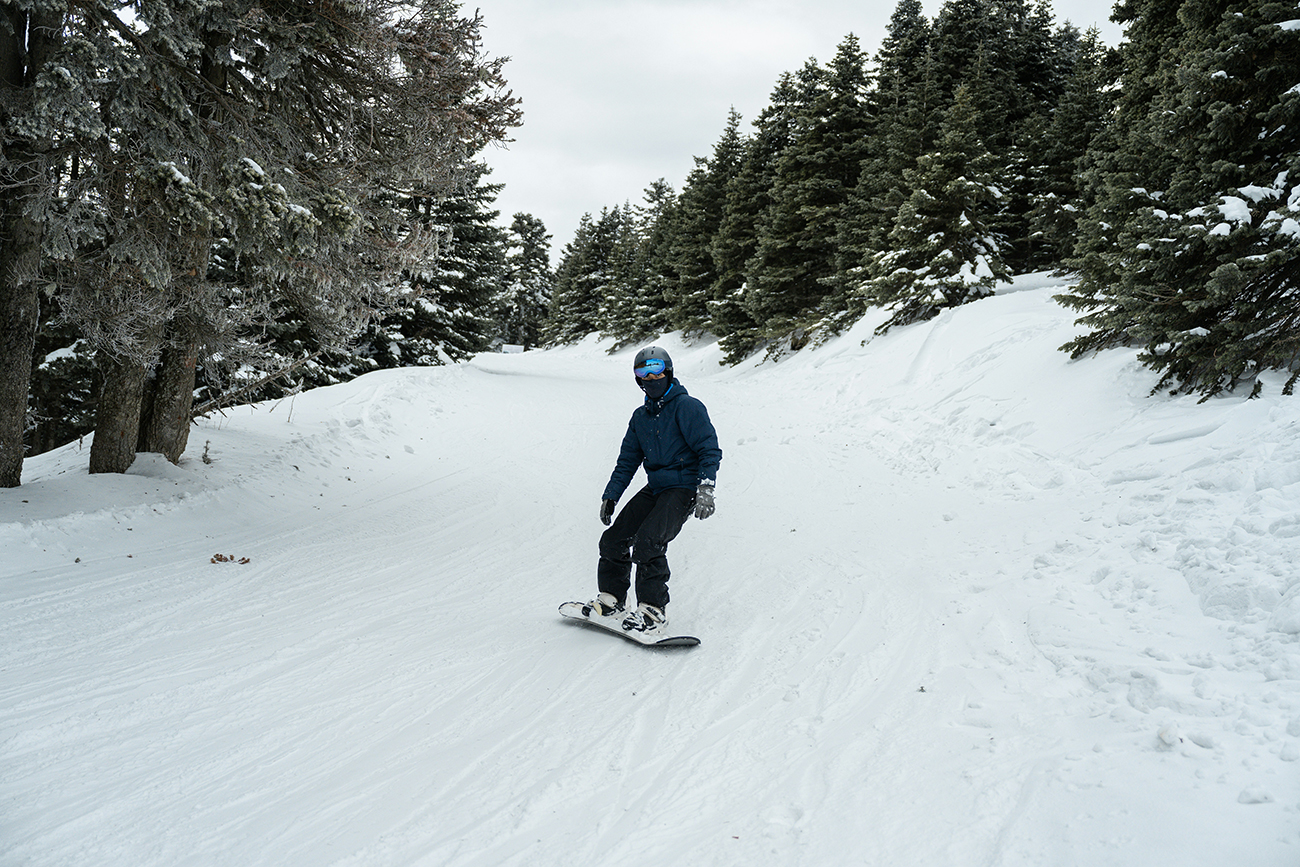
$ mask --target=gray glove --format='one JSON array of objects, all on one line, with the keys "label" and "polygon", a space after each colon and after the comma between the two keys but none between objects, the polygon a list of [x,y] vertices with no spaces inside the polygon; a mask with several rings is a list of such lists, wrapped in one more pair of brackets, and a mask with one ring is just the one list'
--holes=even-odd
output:
[{"label": "gray glove", "polygon": [[709,482],[699,484],[696,490],[694,514],[697,519],[705,519],[711,516],[715,510],[714,491],[715,485]]},{"label": "gray glove", "polygon": [[606,526],[610,526],[615,508],[616,504],[615,500],[602,499],[600,509],[600,520]]}]

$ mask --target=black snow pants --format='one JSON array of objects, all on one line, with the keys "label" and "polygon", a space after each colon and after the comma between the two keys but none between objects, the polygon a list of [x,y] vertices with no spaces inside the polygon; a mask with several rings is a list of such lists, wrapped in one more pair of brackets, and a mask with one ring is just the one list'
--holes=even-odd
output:
[{"label": "black snow pants", "polygon": [[636,601],[664,609],[669,600],[667,584],[670,574],[666,553],[668,544],[679,534],[694,505],[695,491],[688,488],[669,488],[656,495],[647,486],[637,493],[624,507],[601,537],[599,545],[598,587],[601,592],[610,593],[625,605],[631,581],[632,564],[636,563]]}]

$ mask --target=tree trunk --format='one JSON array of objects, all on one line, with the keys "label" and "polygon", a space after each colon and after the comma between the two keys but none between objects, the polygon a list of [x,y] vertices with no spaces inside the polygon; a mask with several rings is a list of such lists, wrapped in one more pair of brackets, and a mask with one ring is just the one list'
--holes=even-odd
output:
[{"label": "tree trunk", "polygon": [[[37,276],[43,237],[41,224],[26,215],[26,202],[41,194],[41,177],[38,164],[44,143],[11,139],[0,143],[0,253],[0,488],[20,485],[32,358],[39,311]],[[27,13],[16,8],[16,4],[4,4],[5,27],[0,27],[0,89],[16,95],[0,108],[0,122],[9,121],[9,107],[24,105],[38,71],[49,55],[59,19],[57,15]]]},{"label": "tree trunk", "polygon": [[[192,417],[197,358],[202,341],[191,310],[190,316],[182,316],[170,322],[168,335],[154,376],[147,382],[139,434],[138,451],[163,454],[171,463],[178,463],[187,445]],[[211,228],[205,228],[189,240],[188,268],[177,282],[178,296],[196,299],[205,294],[212,239]],[[205,44],[201,55],[199,73],[215,93],[225,93],[228,73],[226,66],[214,62],[214,57],[229,41],[229,36],[210,31],[204,34]],[[199,91],[194,108],[198,116],[210,121],[219,117],[217,104],[209,92]],[[199,165],[190,165],[191,177],[201,178],[205,173]]]},{"label": "tree trunk", "polygon": [[142,402],[148,365],[128,358],[116,358],[101,352],[100,365],[104,379],[96,416],[96,427],[90,455],[90,473],[124,473],[134,462],[139,434]]},{"label": "tree trunk", "polygon": [[[24,436],[33,350],[38,316],[38,294],[36,281],[21,279],[26,257],[22,248],[28,245],[39,247],[39,230],[29,225],[18,229],[5,212],[0,225],[0,236],[14,240],[14,244],[0,243],[0,487],[15,487],[20,484],[24,449]],[[6,213],[14,208],[5,206]]]},{"label": "tree trunk", "polygon": [[[35,336],[39,317],[38,285],[35,279],[40,260],[41,226],[23,215],[24,201],[35,189],[35,182],[19,180],[15,189],[5,191],[0,202],[0,487],[16,487],[20,485],[24,450],[24,438]],[[28,174],[26,165],[20,163],[14,170],[0,172],[0,185],[5,186],[13,174]]]},{"label": "tree trunk", "polygon": [[149,394],[145,402],[147,409],[140,426],[139,451],[162,453],[171,463],[178,463],[186,447],[190,430],[199,340],[191,334],[178,334],[164,350],[154,376],[147,384]]}]

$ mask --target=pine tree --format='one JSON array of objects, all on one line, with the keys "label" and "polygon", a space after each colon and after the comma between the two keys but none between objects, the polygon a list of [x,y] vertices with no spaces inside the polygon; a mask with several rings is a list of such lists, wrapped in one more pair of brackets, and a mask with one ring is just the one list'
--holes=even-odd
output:
[{"label": "pine tree", "polygon": [[464,360],[487,348],[495,330],[488,313],[505,275],[505,233],[495,222],[500,213],[492,208],[502,185],[486,183],[490,168],[480,163],[473,166],[464,188],[440,201],[419,197],[407,204],[425,230],[443,238],[435,255],[422,267],[405,272],[399,305],[362,339],[363,346],[352,354],[371,359],[378,367],[428,366]]},{"label": "pine tree", "polygon": [[850,193],[857,185],[871,124],[866,102],[867,80],[865,60],[856,37],[848,35],[825,70],[809,65],[802,75],[807,110],[798,118],[792,142],[779,156],[771,204],[760,226],[756,253],[749,269],[744,305],[769,338],[791,337],[793,346],[801,345],[807,332],[823,320],[822,299],[835,289],[839,259],[836,243],[839,224]]},{"label": "pine tree", "polygon": [[589,214],[584,215],[572,241],[565,245],[556,273],[555,291],[545,332],[545,341],[551,345],[573,343],[608,327],[613,312],[622,308],[618,301],[627,299],[629,270],[628,237],[631,233],[631,219],[622,206],[603,208],[598,219],[593,220]]},{"label": "pine tree", "polygon": [[984,47],[996,59],[992,71],[998,90],[1006,96],[1006,119],[996,116],[991,127],[982,132],[993,147],[1013,146],[1017,144],[1021,124],[1029,120],[1050,115],[1061,98],[1073,68],[1080,41],[1079,31],[1073,26],[1056,27],[1048,0],[1002,0],[990,6],[999,30],[994,43]]},{"label": "pine tree", "polygon": [[797,115],[802,111],[800,92],[794,77],[788,73],[781,76],[765,108],[754,123],[756,132],[744,141],[737,170],[726,186],[723,213],[711,247],[716,279],[709,308],[710,322],[729,363],[736,363],[752,352],[764,340],[759,324],[749,312],[745,298],[748,287],[748,269],[757,251],[759,226],[771,206],[771,191],[775,182],[777,160],[791,142]]},{"label": "pine tree", "polygon": [[992,224],[1005,241],[1002,255],[1014,271],[1024,271],[1044,264],[1031,214],[1038,185],[1037,173],[1043,164],[1043,138],[1055,106],[1064,90],[1078,42],[1078,32],[1069,27],[1054,31],[1050,8],[1044,1],[1032,5],[1024,0],[947,0],[936,19],[932,41],[935,59],[934,75],[940,91],[950,106],[958,87],[965,85],[983,88],[977,97],[981,118],[977,133],[998,164],[997,183],[1003,195],[1002,208]]},{"label": "pine tree", "polygon": [[[47,277],[58,286],[61,309],[100,350],[104,387],[91,459],[91,471],[123,471],[141,448],[178,458],[187,438],[198,355],[223,350],[263,310],[288,305],[309,312],[323,339],[341,341],[354,335],[401,267],[423,254],[417,237],[379,190],[440,191],[452,181],[465,158],[518,122],[516,100],[501,91],[500,61],[485,61],[478,49],[479,20],[460,19],[453,3],[435,0],[414,5],[372,0],[322,12],[301,3],[129,4],[122,9],[85,3],[67,16],[71,67],[60,61],[57,90],[73,90],[79,103],[21,121],[29,129],[47,128],[60,138],[59,160],[47,173],[59,183],[43,215]],[[220,245],[242,262],[236,273],[255,278],[233,295],[208,277],[211,258]]]},{"label": "pine tree", "polygon": [[509,229],[503,286],[492,303],[501,337],[505,342],[531,348],[539,343],[554,285],[554,275],[550,267],[550,236],[541,220],[527,213],[516,213]]},{"label": "pine tree", "polygon": [[1049,150],[1048,134],[1080,52],[1080,35],[1075,28],[1068,26],[1053,30],[1053,15],[1044,1],[1032,7],[1024,2],[1001,8],[1003,31],[998,45],[993,46],[992,56],[1002,58],[995,66],[994,75],[1007,76],[1008,82],[995,81],[994,88],[1007,93],[1005,117],[996,117],[983,132],[987,146],[1001,159],[1000,185],[1005,204],[995,227],[1006,240],[1004,259],[1014,274],[1050,268],[1059,262],[1051,248],[1041,241],[1041,228],[1033,212],[1056,160],[1070,164],[1083,153],[1082,149],[1068,154]]},{"label": "pine tree", "polygon": [[737,172],[741,157],[742,143],[739,131],[741,116],[733,109],[730,113],[723,133],[709,158],[696,158],[696,167],[690,174],[677,201],[670,262],[677,279],[667,287],[671,325],[689,335],[696,335],[711,330],[710,304],[718,277],[712,252],[712,245],[720,226],[725,209],[727,184]]},{"label": "pine tree", "polygon": [[1104,125],[1113,105],[1110,86],[1113,82],[1113,73],[1107,60],[1108,52],[1094,27],[1083,37],[1062,96],[1043,135],[1040,164],[1033,171],[1034,182],[1029,220],[1035,231],[1031,237],[1039,252],[1030,267],[1048,267],[1064,262],[1072,254],[1079,218],[1085,205],[1079,179],[1087,152]]},{"label": "pine tree", "polygon": [[[1162,374],[1156,386],[1211,396],[1253,381],[1253,395],[1259,391],[1258,373],[1269,368],[1295,369],[1300,360],[1300,293],[1300,186],[1300,97],[1294,91],[1295,70],[1300,67],[1300,33],[1283,25],[1295,17],[1290,4],[1205,2],[1183,5],[1176,23],[1152,21],[1157,2],[1128,3],[1121,11],[1134,25],[1123,51],[1124,82],[1139,91],[1157,88],[1148,107],[1136,104],[1136,94],[1124,93],[1111,140],[1121,145],[1109,160],[1094,157],[1093,181],[1103,186],[1075,258],[1084,273],[1078,291],[1062,300],[1089,313],[1080,320],[1096,330],[1066,346],[1075,356],[1125,340],[1142,345],[1141,361]],[[1292,376],[1283,389],[1290,394],[1297,377]]]},{"label": "pine tree", "polygon": [[68,127],[95,122],[93,112],[87,113],[80,83],[93,80],[99,71],[92,58],[67,46],[79,27],[95,27],[80,16],[67,16],[65,4],[54,2],[4,3],[0,8],[0,110],[0,367],[0,488],[20,485],[27,416],[28,389],[40,309],[41,248],[46,242],[47,223],[54,222],[46,210],[55,197],[53,181],[61,160],[54,147],[55,139]]},{"label": "pine tree", "polygon": [[52,305],[44,304],[36,338],[30,378],[29,413],[31,423],[26,433],[25,444],[28,456],[40,454],[63,445],[91,432],[95,421],[95,399],[100,387],[94,353],[75,327],[59,321]]},{"label": "pine tree", "polygon": [[651,337],[663,334],[671,328],[671,312],[668,300],[670,288],[680,280],[671,257],[679,226],[678,195],[667,181],[661,178],[645,190],[644,203],[636,214],[645,279],[641,302],[640,337]]},{"label": "pine tree", "polygon": [[920,0],[899,0],[888,25],[886,37],[874,58],[876,87],[870,98],[870,104],[879,124],[900,122],[907,117],[906,108],[917,92],[917,87],[926,76],[930,50],[932,28],[930,22],[925,18]]},{"label": "pine tree", "polygon": [[576,342],[598,328],[597,317],[599,299],[588,294],[589,285],[581,279],[587,267],[594,225],[590,214],[583,214],[572,239],[563,246],[555,272],[555,284],[547,319],[543,331],[543,342],[548,345],[561,345]]},{"label": "pine tree", "polygon": [[[996,0],[945,0],[933,24],[930,41],[934,54],[934,76],[945,110],[954,103],[956,91],[962,86],[969,84],[972,73],[982,63],[990,80],[1006,85],[1013,81],[1006,78],[1010,61],[999,49],[1006,49],[1004,21],[995,5]],[[988,96],[994,101],[979,106],[983,116],[978,134],[986,137],[996,118],[1007,115],[1007,101],[1012,99],[1008,89],[990,89]],[[1006,0],[1009,6],[1021,6],[1019,0]]]},{"label": "pine tree", "polygon": [[620,206],[604,211],[596,227],[595,239],[604,263],[599,273],[593,275],[594,290],[600,300],[598,319],[599,331],[603,336],[616,338],[619,345],[636,339],[643,325],[643,304],[648,284],[645,258],[641,243],[641,234],[635,212],[630,203],[626,202]]},{"label": "pine tree", "polygon": [[618,272],[624,276],[610,287],[603,301],[602,335],[615,339],[615,348],[647,340],[669,331],[671,311],[667,298],[669,287],[677,285],[671,257],[675,242],[677,196],[665,179],[659,179],[646,189],[644,204],[635,208],[624,207],[618,246]]},{"label": "pine tree", "polygon": [[[1124,280],[1125,262],[1134,243],[1126,224],[1144,208],[1158,208],[1158,196],[1174,170],[1167,153],[1157,145],[1152,135],[1156,126],[1149,114],[1159,115],[1165,110],[1162,94],[1172,90],[1182,28],[1179,18],[1180,0],[1132,0],[1116,4],[1114,20],[1125,25],[1126,40],[1120,48],[1119,94],[1111,121],[1100,129],[1083,157],[1079,180],[1089,210],[1079,222],[1075,246],[1067,265],[1081,276],[1077,287],[1060,299],[1079,311],[1102,307],[1104,295]],[[1097,330],[1068,345],[1079,354],[1124,340],[1124,316],[1112,319],[1108,310],[1098,308],[1082,320]]]},{"label": "pine tree", "polygon": [[910,194],[904,174],[915,166],[917,158],[933,147],[942,117],[942,102],[938,97],[930,23],[923,15],[920,0],[900,0],[890,22],[887,36],[876,56],[876,87],[869,95],[869,106],[876,120],[875,133],[866,141],[866,155],[858,183],[848,198],[837,241],[840,259],[836,270],[850,281],[860,278],[862,264],[887,246],[887,238],[899,209]]},{"label": "pine tree", "polygon": [[907,178],[914,191],[900,210],[889,238],[894,249],[878,254],[868,269],[870,278],[859,291],[862,304],[887,308],[892,314],[879,330],[932,317],[942,310],[989,295],[996,282],[1010,275],[1001,257],[1001,240],[995,236],[990,226],[1000,207],[1000,195],[991,176],[994,160],[977,133],[982,125],[973,87],[961,86],[942,126],[942,135],[936,151],[922,156]]}]

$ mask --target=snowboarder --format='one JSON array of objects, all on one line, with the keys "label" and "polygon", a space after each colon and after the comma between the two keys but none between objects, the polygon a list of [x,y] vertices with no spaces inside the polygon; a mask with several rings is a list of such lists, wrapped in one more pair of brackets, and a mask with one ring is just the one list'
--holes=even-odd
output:
[{"label": "snowboarder", "polygon": [[[599,514],[607,529],[600,538],[597,581],[599,594],[589,605],[591,616],[622,617],[622,629],[650,634],[663,632],[667,624],[665,611],[669,598],[667,585],[670,573],[665,551],[691,514],[702,520],[714,513],[716,475],[722,455],[717,436],[703,403],[691,396],[674,376],[672,360],[664,349],[652,346],[638,352],[633,363],[635,380],[645,394],[644,403],[633,412],[614,470],[603,493]],[[615,505],[644,464],[649,484],[635,494],[614,519]],[[626,611],[633,563],[636,567],[636,609]]]}]

